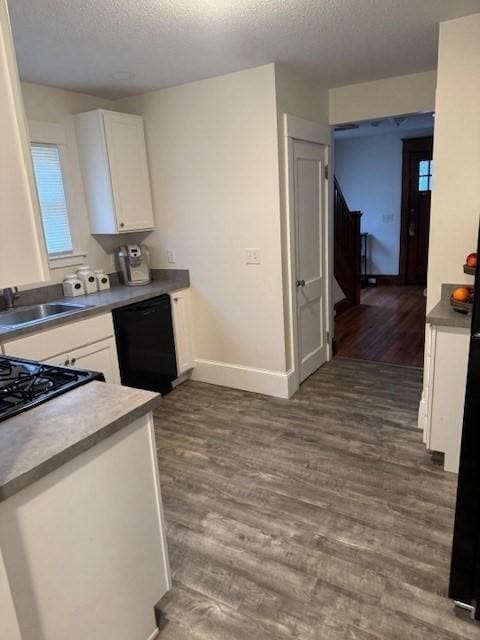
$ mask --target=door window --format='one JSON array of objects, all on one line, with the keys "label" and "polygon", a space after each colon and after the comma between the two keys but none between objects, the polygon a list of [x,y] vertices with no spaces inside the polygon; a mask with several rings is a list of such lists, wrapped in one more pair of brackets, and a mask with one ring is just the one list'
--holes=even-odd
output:
[{"label": "door window", "polygon": [[418,167],[418,191],[423,192],[431,191],[432,186],[433,168],[433,160],[420,160]]}]

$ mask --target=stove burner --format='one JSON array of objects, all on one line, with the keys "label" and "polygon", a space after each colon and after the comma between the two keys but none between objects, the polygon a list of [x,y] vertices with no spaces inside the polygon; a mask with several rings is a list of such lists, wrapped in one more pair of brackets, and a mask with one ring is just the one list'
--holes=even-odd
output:
[{"label": "stove burner", "polygon": [[103,379],[103,375],[81,370],[55,366],[17,358],[0,357],[0,421],[4,419],[56,396],[93,379]]}]

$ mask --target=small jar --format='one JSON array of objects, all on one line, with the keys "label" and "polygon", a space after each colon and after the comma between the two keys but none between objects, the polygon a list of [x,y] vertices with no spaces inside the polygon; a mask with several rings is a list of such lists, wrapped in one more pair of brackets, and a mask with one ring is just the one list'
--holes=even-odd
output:
[{"label": "small jar", "polygon": [[74,297],[86,294],[83,282],[78,278],[76,274],[69,274],[65,276],[62,284],[63,292],[65,297]]},{"label": "small jar", "polygon": [[83,265],[77,270],[76,274],[78,278],[82,281],[84,286],[85,292],[87,294],[93,293],[97,291],[97,283],[94,271],[87,265]]},{"label": "small jar", "polygon": [[100,291],[106,290],[110,288],[110,281],[108,276],[103,269],[99,269],[94,271],[97,286],[97,290]]}]

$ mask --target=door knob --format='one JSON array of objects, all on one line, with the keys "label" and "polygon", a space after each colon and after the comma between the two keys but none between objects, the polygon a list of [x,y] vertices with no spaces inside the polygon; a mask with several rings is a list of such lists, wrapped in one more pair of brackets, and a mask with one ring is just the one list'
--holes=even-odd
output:
[{"label": "door knob", "polygon": [[297,280],[296,282],[296,286],[301,288],[305,287],[305,280]]}]

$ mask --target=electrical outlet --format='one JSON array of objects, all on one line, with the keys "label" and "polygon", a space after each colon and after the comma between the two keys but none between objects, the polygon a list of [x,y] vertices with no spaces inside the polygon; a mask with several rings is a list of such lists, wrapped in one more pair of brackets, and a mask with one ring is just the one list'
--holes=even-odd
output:
[{"label": "electrical outlet", "polygon": [[261,264],[261,260],[260,249],[256,248],[248,248],[245,250],[246,254],[246,264]]},{"label": "electrical outlet", "polygon": [[176,258],[174,250],[169,249],[168,251],[167,249],[167,260],[169,264],[176,264]]}]

